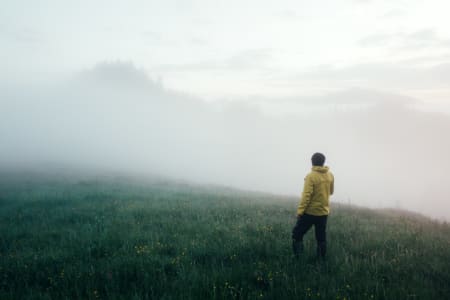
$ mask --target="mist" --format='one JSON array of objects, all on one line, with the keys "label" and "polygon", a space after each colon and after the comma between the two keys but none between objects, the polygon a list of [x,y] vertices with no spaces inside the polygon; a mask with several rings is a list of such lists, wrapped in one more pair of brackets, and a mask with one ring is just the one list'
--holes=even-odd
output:
[{"label": "mist", "polygon": [[153,78],[146,72],[130,63],[99,63],[93,67],[44,84],[4,83],[0,90],[0,169],[7,170],[29,167],[45,168],[56,166],[135,174],[152,174],[201,183],[216,184],[286,195],[300,195],[304,177],[310,169],[310,157],[315,151],[323,152],[336,179],[335,195],[331,201],[371,207],[392,207],[414,211],[439,219],[450,219],[450,204],[446,201],[450,186],[445,184],[450,163],[450,142],[447,135],[450,130],[450,119],[448,115],[420,110],[415,100],[403,96],[362,89],[350,89],[319,97],[261,99],[262,101],[222,101],[208,102],[196,97],[166,88],[161,80]]}]

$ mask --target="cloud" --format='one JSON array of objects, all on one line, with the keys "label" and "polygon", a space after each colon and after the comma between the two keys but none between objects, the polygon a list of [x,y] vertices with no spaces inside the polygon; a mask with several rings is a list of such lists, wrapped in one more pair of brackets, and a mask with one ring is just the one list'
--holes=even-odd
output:
[{"label": "cloud", "polygon": [[403,110],[422,105],[421,101],[412,97],[394,93],[385,92],[374,89],[350,88],[318,95],[309,96],[269,97],[253,97],[246,100],[252,103],[263,111],[266,115],[280,117],[292,116],[290,117],[308,116],[312,114],[321,115],[328,115],[332,112],[357,112],[363,110],[374,109]]},{"label": "cloud", "polygon": [[427,28],[409,33],[401,32],[384,34],[386,33],[380,33],[369,35],[363,38],[358,41],[359,45],[366,47],[377,47],[384,46],[393,47],[403,49],[416,49],[433,46],[438,47],[442,46],[445,41],[438,37],[437,32],[433,29]]},{"label": "cloud", "polygon": [[196,62],[185,64],[164,64],[155,66],[156,69],[164,71],[184,72],[185,71],[202,71],[225,70],[241,71],[246,70],[266,69],[268,63],[272,57],[272,49],[260,48],[258,49],[249,49],[241,51],[229,57],[219,60],[209,60]]},{"label": "cloud", "polygon": [[178,39],[176,40],[168,38],[163,34],[155,31],[148,30],[141,33],[144,40],[150,42],[154,45],[160,46],[175,47],[179,47],[182,45],[201,47],[206,46],[210,43],[207,39],[197,36],[187,37],[184,39]]},{"label": "cloud", "polygon": [[299,16],[295,10],[291,10],[287,9],[285,10],[279,11],[279,12],[275,14],[275,16],[284,20],[298,20],[299,18]]},{"label": "cloud", "polygon": [[365,47],[378,46],[385,44],[386,42],[391,40],[396,35],[388,34],[380,34],[376,33],[378,34],[372,34],[367,36],[363,38],[358,41],[358,44]]},{"label": "cloud", "polygon": [[137,89],[156,90],[162,90],[161,82],[155,82],[149,78],[145,70],[139,69],[131,62],[115,61],[110,62],[102,62],[97,64],[92,68],[79,72],[75,77],[77,83],[92,88],[97,88],[106,87],[109,89],[124,89],[129,90],[139,88]]},{"label": "cloud", "polygon": [[1,30],[4,34],[4,37],[6,37],[17,42],[25,44],[34,45],[41,44],[45,42],[46,42],[46,38],[45,38],[43,33],[35,29],[30,28],[26,28],[11,30],[13,29],[9,29],[5,28],[0,28],[0,32]]},{"label": "cloud", "polygon": [[360,64],[339,68],[331,66],[323,66],[300,73],[294,77],[299,81],[310,81],[315,80],[326,81],[330,81],[337,84],[351,85],[361,87],[369,87],[381,89],[407,90],[425,88],[423,89],[440,88],[447,89],[450,83],[450,63],[442,63],[430,66],[412,66],[405,63],[373,63],[369,64]]},{"label": "cloud", "polygon": [[439,41],[439,39],[434,29],[421,29],[423,30],[416,31],[410,34],[406,34],[405,37],[406,39],[410,39],[422,41]]},{"label": "cloud", "polygon": [[194,45],[200,46],[204,46],[209,44],[209,42],[205,39],[198,37],[193,37],[189,39],[189,42]]},{"label": "cloud", "polygon": [[350,0],[353,2],[360,4],[370,4],[375,2],[375,0]]},{"label": "cloud", "polygon": [[379,18],[384,19],[391,19],[401,17],[406,15],[406,12],[404,10],[398,9],[392,9],[384,14]]},{"label": "cloud", "polygon": [[311,97],[305,103],[312,102],[315,104],[340,105],[351,105],[378,106],[384,105],[397,106],[405,106],[417,103],[419,101],[413,98],[393,93],[383,92],[382,91],[359,88],[351,88],[321,96]]},{"label": "cloud", "polygon": [[[398,62],[400,64],[410,65],[415,66],[424,66],[422,65],[430,66],[434,66],[447,63],[448,62],[450,62],[450,53],[446,53],[448,54],[427,55],[422,55],[406,58]],[[450,46],[450,41],[449,44]]]},{"label": "cloud", "polygon": [[259,49],[251,49],[242,51],[231,57],[225,60],[225,65],[229,68],[238,69],[259,68],[263,68],[266,64],[271,58],[272,49],[261,48]]},{"label": "cloud", "polygon": [[161,41],[162,39],[162,35],[154,31],[149,30],[145,30],[147,31],[142,32],[142,34],[145,38],[156,41]]}]

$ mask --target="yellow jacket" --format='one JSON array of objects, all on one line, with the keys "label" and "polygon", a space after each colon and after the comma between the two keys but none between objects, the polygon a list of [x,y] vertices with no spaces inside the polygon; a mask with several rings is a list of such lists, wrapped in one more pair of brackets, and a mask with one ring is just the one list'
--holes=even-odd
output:
[{"label": "yellow jacket", "polygon": [[329,171],[329,167],[313,166],[311,171],[305,178],[304,187],[300,202],[297,211],[297,215],[303,215],[304,213],[317,216],[328,215],[330,210],[329,207],[329,196],[333,194],[334,190],[334,175]]}]

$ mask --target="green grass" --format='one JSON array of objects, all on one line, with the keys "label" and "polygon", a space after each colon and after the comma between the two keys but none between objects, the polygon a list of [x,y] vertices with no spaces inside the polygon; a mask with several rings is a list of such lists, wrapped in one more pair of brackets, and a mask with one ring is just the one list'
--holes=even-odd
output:
[{"label": "green grass", "polygon": [[152,180],[147,182],[122,179],[80,180],[48,177],[39,179],[32,176],[4,176],[0,177],[0,299],[449,299],[450,293],[450,226],[419,216],[393,211],[379,211],[334,204],[328,225],[328,257],[326,261],[316,261],[313,229],[306,237],[304,256],[297,260],[292,257],[290,233],[295,221],[296,198],[292,198],[213,187],[206,187]]}]

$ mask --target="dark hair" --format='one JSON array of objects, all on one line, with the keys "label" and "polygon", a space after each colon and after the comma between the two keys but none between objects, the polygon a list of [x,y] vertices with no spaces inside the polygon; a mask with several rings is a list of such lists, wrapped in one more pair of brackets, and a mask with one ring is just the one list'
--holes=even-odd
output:
[{"label": "dark hair", "polygon": [[311,159],[313,167],[314,166],[323,166],[325,162],[325,156],[321,153],[314,153]]}]

